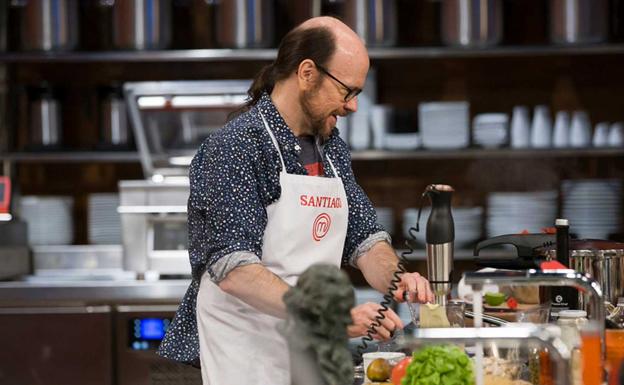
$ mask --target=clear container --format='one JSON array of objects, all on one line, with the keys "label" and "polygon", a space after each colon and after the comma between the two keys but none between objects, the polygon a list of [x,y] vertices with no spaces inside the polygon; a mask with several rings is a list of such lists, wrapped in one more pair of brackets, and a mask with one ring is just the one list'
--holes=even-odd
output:
[{"label": "clear container", "polygon": [[581,331],[588,323],[587,312],[583,310],[561,310],[558,314],[557,324],[561,329],[561,336],[563,341],[572,352],[572,361],[570,366],[571,370],[572,385],[583,385],[582,373],[581,356],[580,350],[582,342],[581,339]]}]

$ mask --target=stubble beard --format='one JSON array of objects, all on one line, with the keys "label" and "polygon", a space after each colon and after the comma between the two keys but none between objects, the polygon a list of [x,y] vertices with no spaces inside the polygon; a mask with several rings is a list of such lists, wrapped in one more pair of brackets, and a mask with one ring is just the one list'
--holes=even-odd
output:
[{"label": "stubble beard", "polygon": [[316,136],[322,134],[325,129],[325,125],[326,117],[322,117],[318,116],[313,113],[311,104],[309,100],[317,95],[320,87],[316,87],[315,89],[303,92],[300,96],[300,103],[303,112],[306,119],[310,123],[311,135]]}]

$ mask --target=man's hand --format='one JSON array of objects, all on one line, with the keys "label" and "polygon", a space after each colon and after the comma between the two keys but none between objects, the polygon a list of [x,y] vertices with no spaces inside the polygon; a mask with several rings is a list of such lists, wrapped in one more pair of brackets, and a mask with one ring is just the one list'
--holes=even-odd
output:
[{"label": "man's hand", "polygon": [[[401,282],[397,285],[398,289],[393,293],[396,301],[401,303],[407,299],[410,302],[428,303],[434,301],[434,296],[428,280],[416,272],[410,273],[411,272],[406,272],[401,275]],[[409,295],[408,296],[404,295],[406,291]]]},{"label": "man's hand", "polygon": [[[369,302],[355,307],[351,309],[352,325],[348,326],[347,330],[350,337],[356,337],[365,336],[368,329],[375,320],[375,318],[379,315],[379,311],[382,307],[376,303]],[[384,314],[386,318],[380,321],[381,326],[377,327],[373,338],[379,340],[385,340],[390,338],[392,333],[397,329],[403,329],[403,324],[399,317],[392,309],[388,309]]]}]

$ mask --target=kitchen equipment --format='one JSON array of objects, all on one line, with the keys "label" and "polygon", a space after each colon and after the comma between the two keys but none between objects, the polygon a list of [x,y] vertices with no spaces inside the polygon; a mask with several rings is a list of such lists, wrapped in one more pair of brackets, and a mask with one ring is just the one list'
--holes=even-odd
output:
[{"label": "kitchen equipment", "polygon": [[210,134],[223,126],[231,113],[241,108],[246,99],[246,92],[252,82],[240,80],[218,81],[184,81],[128,83],[124,85],[125,96],[146,180],[119,181],[119,206],[118,211],[121,215],[122,240],[124,251],[123,268],[140,274],[181,275],[190,275],[191,271],[188,258],[187,203],[190,190],[188,176],[190,162],[200,145]]},{"label": "kitchen equipment", "polygon": [[562,216],[568,219],[572,225],[571,232],[575,234],[580,238],[608,239],[610,234],[619,232],[621,221],[621,200],[623,188],[621,179],[575,179],[573,180],[562,180],[561,185]]},{"label": "kitchen equipment", "polygon": [[274,0],[213,0],[216,4],[216,25],[217,31],[216,36],[218,44],[224,48],[266,48],[271,46],[274,42]]},{"label": "kitchen equipment", "polygon": [[470,137],[469,132],[469,102],[428,102],[419,104],[418,113],[419,128],[422,136],[422,143],[424,147],[434,149],[453,149],[464,148],[468,146]]},{"label": "kitchen equipment", "polygon": [[21,50],[55,51],[60,50],[71,50],[77,47],[78,39],[78,0],[11,0],[10,5],[17,20],[19,35],[17,39]]},{"label": "kitchen equipment", "polygon": [[453,217],[451,211],[451,200],[453,189],[451,186],[439,184],[437,185],[428,185],[422,196],[427,196],[431,199],[432,208],[427,222],[426,233],[426,251],[428,278],[431,284],[435,299],[435,303],[442,305],[446,305],[448,296],[451,290],[451,275],[453,267],[453,254],[454,228]]},{"label": "kitchen equipment", "polygon": [[28,90],[29,98],[29,147],[33,149],[46,149],[60,147],[62,140],[62,132],[61,109],[60,102],[49,87],[36,87]]},{"label": "kitchen equipment", "polygon": [[474,117],[472,127],[473,143],[476,145],[480,145],[486,148],[493,148],[500,147],[508,143],[508,122],[509,118],[507,114],[503,113],[485,113],[483,114],[479,114]]},{"label": "kitchen equipment", "polygon": [[123,90],[119,87],[107,87],[99,89],[99,120],[100,140],[99,147],[109,149],[126,149],[129,147],[130,135],[128,124],[128,119],[125,101],[123,97]]},{"label": "kitchen equipment", "polygon": [[397,38],[397,7],[396,0],[342,0],[344,3],[344,22],[352,28],[366,43],[370,47],[375,47],[392,46],[396,44]]},{"label": "kitchen equipment", "polygon": [[[570,241],[570,268],[589,275],[594,279],[599,282],[603,292],[604,301],[608,301],[613,304],[617,303],[619,297],[624,296],[624,243],[615,242],[600,240],[592,240],[579,239]],[[552,259],[556,253],[552,247],[548,247],[538,252]],[[579,308],[587,310],[587,302],[582,293],[579,293]]]},{"label": "kitchen equipment", "polygon": [[487,236],[493,236],[498,234],[513,233],[520,233],[526,230],[530,232],[539,232],[542,228],[550,226],[557,213],[558,190],[547,190],[545,191],[537,191],[525,192],[521,191],[513,192],[490,192],[487,196],[486,227],[486,232]]},{"label": "kitchen equipment", "polygon": [[113,43],[115,48],[124,49],[146,50],[149,49],[164,49],[169,46],[171,39],[171,2],[168,0],[111,0],[102,2],[104,6],[112,5],[113,9]]},{"label": "kitchen equipment", "polygon": [[529,109],[525,106],[515,106],[513,109],[510,130],[510,146],[515,149],[522,148],[529,148],[530,136]]},{"label": "kitchen equipment", "polygon": [[120,215],[117,211],[119,204],[119,194],[115,193],[99,193],[95,194],[89,194],[88,199],[88,239],[90,244],[113,244],[117,245],[121,244],[121,224]]},{"label": "kitchen equipment", "polygon": [[226,123],[230,115],[242,107],[247,99],[247,91],[252,82],[248,80],[213,80],[209,81],[172,81],[124,83],[124,93],[136,143],[140,154],[144,173],[147,179],[162,180],[166,177],[177,176],[187,177],[190,162],[203,140]]},{"label": "kitchen equipment", "polygon": [[539,105],[535,107],[533,117],[531,128],[531,135],[530,137],[531,147],[536,148],[548,148],[552,146],[552,127],[550,113],[548,106],[544,105]]},{"label": "kitchen equipment", "polygon": [[569,146],[570,140],[570,116],[569,112],[565,111],[558,111],[556,115],[553,132],[553,144],[555,148],[565,148]]},{"label": "kitchen equipment", "polygon": [[177,310],[177,305],[128,305],[124,304],[114,307],[114,329],[116,344],[114,353],[116,370],[116,384],[121,385],[181,384],[188,385],[201,385],[201,371],[189,365],[185,365],[159,356],[155,353]]},{"label": "kitchen equipment", "polygon": [[11,182],[9,177],[5,176],[0,176],[0,221],[4,220],[8,220],[12,219],[6,214],[9,214],[11,198]]},{"label": "kitchen equipment", "polygon": [[552,42],[560,44],[577,44],[598,43],[606,40],[608,32],[608,0],[550,0],[550,33]]},{"label": "kitchen equipment", "polygon": [[502,0],[442,0],[442,11],[441,15],[442,19],[442,37],[445,44],[454,46],[471,47],[484,47],[498,44],[502,37],[503,22],[502,13]]},{"label": "kitchen equipment", "polygon": [[20,216],[28,225],[28,241],[30,245],[67,245],[73,243],[74,238],[73,217],[73,198],[69,196],[23,196],[19,202],[19,212]]},{"label": "kitchen equipment", "polygon": [[97,271],[109,273],[115,270],[120,271],[122,268],[122,249],[121,245],[44,245],[44,246],[32,246],[33,268],[33,273],[36,275],[58,276],[64,274],[67,276],[78,275],[83,272],[89,270],[94,273]]},{"label": "kitchen equipment", "polygon": [[0,280],[5,279],[13,278],[28,274],[30,267],[30,261],[27,238],[27,226],[25,222],[13,217],[10,211],[11,203],[11,187],[10,178],[5,176],[0,176]]}]

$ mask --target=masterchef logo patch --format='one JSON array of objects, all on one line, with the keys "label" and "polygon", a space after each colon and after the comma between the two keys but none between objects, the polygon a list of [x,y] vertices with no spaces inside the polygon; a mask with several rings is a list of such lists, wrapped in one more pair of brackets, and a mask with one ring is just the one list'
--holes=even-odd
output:
[{"label": "masterchef logo patch", "polygon": [[331,225],[331,216],[326,213],[321,213],[315,218],[313,225],[312,233],[314,241],[320,241],[328,232]]},{"label": "masterchef logo patch", "polygon": [[308,195],[300,195],[300,205],[303,206],[313,207],[328,208],[342,208],[342,203],[340,197],[318,196]]}]

